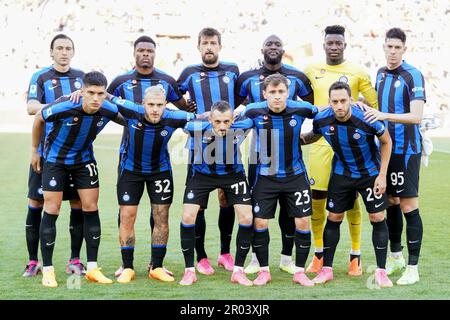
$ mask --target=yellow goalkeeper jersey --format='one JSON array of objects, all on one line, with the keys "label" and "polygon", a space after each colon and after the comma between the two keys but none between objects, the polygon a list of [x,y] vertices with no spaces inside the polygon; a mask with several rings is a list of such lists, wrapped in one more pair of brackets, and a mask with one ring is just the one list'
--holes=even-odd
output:
[{"label": "yellow goalkeeper jersey", "polygon": [[[377,94],[371,82],[370,77],[366,70],[360,66],[345,60],[344,62],[338,65],[329,65],[325,63],[314,63],[310,64],[303,70],[309,79],[314,91],[314,104],[317,106],[324,106],[329,104],[329,100],[328,91],[330,86],[337,81],[345,82],[350,86],[353,100],[357,102],[360,92],[373,108],[378,108]],[[322,145],[329,145],[322,136],[316,143]]]}]

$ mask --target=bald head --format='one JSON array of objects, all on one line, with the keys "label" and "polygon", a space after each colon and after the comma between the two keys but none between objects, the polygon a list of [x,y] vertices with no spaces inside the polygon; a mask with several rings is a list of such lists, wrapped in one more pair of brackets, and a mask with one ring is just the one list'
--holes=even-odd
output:
[{"label": "bald head", "polygon": [[277,68],[281,67],[281,61],[285,51],[284,52],[283,44],[282,40],[276,35],[271,35],[265,39],[263,43],[263,46],[261,51],[264,57],[264,65],[270,69]]}]

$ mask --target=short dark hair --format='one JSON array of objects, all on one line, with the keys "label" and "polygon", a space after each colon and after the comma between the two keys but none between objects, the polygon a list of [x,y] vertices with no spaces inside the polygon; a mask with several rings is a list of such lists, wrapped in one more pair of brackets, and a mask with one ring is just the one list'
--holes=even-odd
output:
[{"label": "short dark hair", "polygon": [[332,26],[327,26],[324,31],[325,32],[325,36],[328,35],[332,34],[336,34],[344,36],[345,32],[345,27],[344,27],[340,25],[330,25]]},{"label": "short dark hair", "polygon": [[218,38],[219,45],[221,45],[221,33],[217,30],[213,28],[209,27],[205,27],[207,28],[203,28],[199,33],[198,38],[198,45],[200,45],[201,37],[210,37],[217,36]]},{"label": "short dark hair", "polygon": [[224,113],[230,111],[232,109],[230,105],[227,101],[221,100],[216,102],[211,106],[211,114],[215,111],[219,111],[220,113]]},{"label": "short dark hair", "polygon": [[107,80],[105,76],[100,72],[96,71],[92,71],[85,74],[83,78],[83,83],[85,87],[94,85],[97,86],[102,86],[107,87]]},{"label": "short dark hair", "polygon": [[55,41],[59,39],[67,39],[71,41],[72,43],[73,49],[75,49],[73,40],[68,36],[64,34],[57,34],[56,37],[55,35],[51,41],[50,45],[50,49],[53,49]]},{"label": "short dark hair", "polygon": [[336,81],[330,86],[329,91],[329,97],[331,93],[331,91],[336,90],[342,90],[342,89],[346,90],[349,96],[351,97],[351,91],[350,87],[347,83],[339,81]]},{"label": "short dark hair", "polygon": [[406,42],[406,35],[404,31],[402,29],[398,28],[391,28],[386,32],[385,41],[389,38],[393,39],[397,39],[401,40],[404,45]]},{"label": "short dark hair", "polygon": [[278,86],[281,83],[285,85],[288,90],[289,86],[288,79],[283,75],[279,73],[275,73],[265,78],[263,85],[263,90],[267,90],[265,89],[270,85]]},{"label": "short dark hair", "polygon": [[134,50],[138,44],[142,42],[147,43],[152,43],[156,48],[156,44],[155,42],[151,37],[147,36],[143,36],[139,37],[139,38],[135,40],[134,45]]}]

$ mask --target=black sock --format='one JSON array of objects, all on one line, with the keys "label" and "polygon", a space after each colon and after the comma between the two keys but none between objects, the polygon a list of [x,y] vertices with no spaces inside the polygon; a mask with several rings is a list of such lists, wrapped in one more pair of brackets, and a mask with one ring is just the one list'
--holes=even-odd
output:
[{"label": "black sock", "polygon": [[89,212],[83,210],[84,220],[84,235],[86,243],[87,259],[88,262],[96,262],[97,260],[100,241],[101,233],[101,228],[98,210]]},{"label": "black sock", "polygon": [[304,268],[307,259],[310,251],[311,243],[311,233],[308,229],[308,231],[296,230],[295,233],[296,258],[296,267]]},{"label": "black sock", "polygon": [[152,265],[153,269],[159,268],[163,266],[163,261],[167,250],[166,245],[162,244],[154,244],[152,245],[151,254],[152,258],[151,256]]},{"label": "black sock", "polygon": [[269,248],[270,238],[269,231],[268,229],[264,229],[260,230],[255,229],[253,235],[253,246],[258,260],[260,265],[260,267],[266,267],[270,264],[268,262],[269,252]]},{"label": "black sock", "polygon": [[324,250],[323,254],[324,258],[323,266],[332,267],[335,253],[337,245],[340,239],[340,225],[343,221],[335,222],[328,219],[327,220],[325,227],[323,236],[324,240]]},{"label": "black sock", "polygon": [[408,265],[417,265],[419,259],[422,239],[423,231],[423,226],[421,218],[419,213],[419,209],[416,209],[408,213],[405,213],[406,225],[407,246],[408,250]]},{"label": "black sock", "polygon": [[385,269],[387,254],[387,249],[389,236],[388,235],[388,230],[386,220],[378,222],[371,222],[373,227],[372,234],[372,242],[374,247],[376,258],[377,267],[380,268]]},{"label": "black sock", "polygon": [[155,222],[154,223],[153,213],[153,209],[151,209],[149,223],[150,221],[151,233],[153,233]]},{"label": "black sock", "polygon": [[132,246],[123,246],[122,248],[121,246],[122,265],[125,270],[127,268],[134,269],[133,260],[134,262],[134,247]]},{"label": "black sock", "polygon": [[185,261],[185,267],[188,268],[194,267],[194,248],[196,244],[196,229],[195,225],[184,225],[182,222],[180,225],[180,232],[181,246]]},{"label": "black sock", "polygon": [[70,215],[70,221],[69,228],[71,239],[71,259],[79,258],[84,236],[83,235],[83,231],[84,217],[81,209],[76,209],[72,208]]},{"label": "black sock", "polygon": [[386,220],[388,228],[389,235],[390,247],[391,252],[401,252],[403,248],[401,244],[401,240],[403,225],[403,218],[401,209],[399,205],[394,205],[387,208],[387,220]]},{"label": "black sock", "polygon": [[205,211],[203,210],[199,210],[197,216],[195,224],[195,250],[197,254],[197,262],[204,258],[207,258],[207,256],[204,245],[206,229],[205,215],[204,217]]},{"label": "black sock", "polygon": [[278,220],[281,232],[282,244],[282,249],[281,254],[288,256],[292,256],[293,246],[294,246],[295,232],[296,228],[295,227],[295,218],[288,216],[287,210],[284,205],[280,205],[280,209],[279,216]]},{"label": "black sock", "polygon": [[234,206],[228,207],[220,207],[219,213],[218,224],[220,232],[221,246],[221,254],[230,253],[230,246],[235,219],[235,215]]},{"label": "black sock", "polygon": [[28,206],[28,211],[26,219],[26,225],[25,229],[27,246],[29,255],[29,260],[38,260],[39,236],[41,220],[41,214],[43,207],[35,208]]},{"label": "black sock", "polygon": [[53,265],[52,260],[53,252],[55,244],[56,236],[56,221],[59,215],[51,215],[44,211],[40,227],[40,235],[41,251],[43,262],[44,267]]},{"label": "black sock", "polygon": [[238,232],[236,239],[236,249],[235,266],[242,267],[244,266],[245,260],[247,255],[250,250],[252,239],[253,232],[252,227],[254,225],[245,225],[239,224]]}]

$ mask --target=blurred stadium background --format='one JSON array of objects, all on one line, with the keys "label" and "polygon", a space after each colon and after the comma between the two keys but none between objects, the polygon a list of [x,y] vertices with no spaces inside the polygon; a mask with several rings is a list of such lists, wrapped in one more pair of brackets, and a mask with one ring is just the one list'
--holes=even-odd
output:
[{"label": "blurred stadium background", "polygon": [[[426,80],[427,100],[425,115],[432,127],[438,127],[431,134],[437,136],[450,136],[449,100],[450,96],[450,47],[447,36],[450,29],[450,2],[446,0],[415,0],[393,1],[386,0],[338,1],[317,0],[312,2],[294,2],[283,0],[227,1],[223,3],[216,1],[159,0],[151,1],[129,0],[0,0],[0,31],[2,43],[0,50],[0,65],[3,75],[0,79],[0,132],[30,132],[32,117],[27,116],[25,104],[26,92],[31,75],[37,70],[52,63],[49,54],[49,43],[54,35],[63,31],[74,39],[76,51],[72,66],[88,71],[94,69],[103,71],[110,80],[133,67],[132,43],[141,34],[151,35],[158,43],[155,66],[177,78],[186,65],[200,62],[200,57],[196,48],[198,31],[207,26],[215,27],[223,33],[223,49],[220,56],[221,60],[237,62],[242,72],[258,64],[262,42],[269,34],[278,34],[285,42],[285,62],[301,69],[311,61],[324,59],[322,44],[324,27],[330,24],[340,24],[346,27],[346,38],[348,45],[345,55],[347,59],[364,65],[373,79],[378,68],[385,63],[382,47],[385,31],[394,25],[403,28],[407,33],[407,52],[404,58],[423,72]],[[106,132],[120,132],[120,128],[110,125]]]}]

